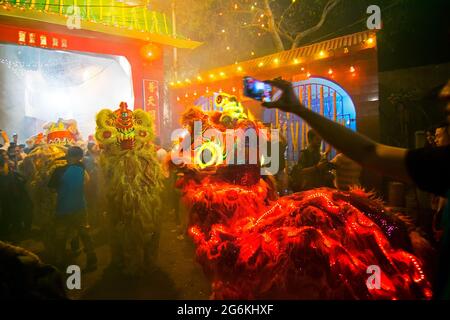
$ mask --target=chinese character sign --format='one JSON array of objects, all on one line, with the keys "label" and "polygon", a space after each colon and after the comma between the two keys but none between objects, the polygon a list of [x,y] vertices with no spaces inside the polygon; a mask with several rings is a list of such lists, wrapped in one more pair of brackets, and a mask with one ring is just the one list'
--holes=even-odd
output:
[{"label": "chinese character sign", "polygon": [[158,81],[154,80],[149,80],[145,79],[143,80],[144,90],[144,110],[151,113],[154,119],[155,123],[155,133],[158,134],[159,132],[159,85]]},{"label": "chinese character sign", "polygon": [[42,33],[38,34],[34,32],[30,32],[21,30],[22,31],[18,31],[18,36],[17,41],[19,44],[33,46],[40,46],[48,49],[51,45],[51,48],[68,48],[68,40],[64,38],[60,38],[46,34]]}]

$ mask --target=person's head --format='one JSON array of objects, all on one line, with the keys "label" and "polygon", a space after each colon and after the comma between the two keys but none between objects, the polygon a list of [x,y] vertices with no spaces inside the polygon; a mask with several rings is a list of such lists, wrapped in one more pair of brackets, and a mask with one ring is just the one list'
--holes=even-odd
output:
[{"label": "person's head", "polygon": [[92,154],[97,154],[99,151],[98,145],[94,142],[89,142],[87,145],[87,150],[89,154],[94,155]]},{"label": "person's head", "polygon": [[312,129],[310,129],[307,134],[309,146],[317,148],[321,146],[322,141],[321,137],[317,134],[317,132]]},{"label": "person's head", "polygon": [[435,136],[435,142],[436,146],[440,147],[442,146],[446,146],[450,145],[450,128],[447,122],[444,122],[436,127]]},{"label": "person's head", "polygon": [[16,145],[18,141],[18,135],[19,134],[15,133],[13,135],[13,140]]},{"label": "person's head", "polygon": [[15,155],[15,153],[16,145],[12,144],[13,145],[10,145],[7,151],[8,155],[10,159],[14,159]]},{"label": "person's head", "polygon": [[0,159],[5,160],[3,161],[8,161],[9,159],[9,157],[7,151],[6,151],[2,149],[1,151],[0,149]]},{"label": "person's head", "polygon": [[80,147],[76,146],[72,146],[68,149],[66,158],[68,162],[69,163],[71,164],[79,162],[83,159],[84,152],[83,151]]},{"label": "person's head", "polygon": [[22,160],[22,152],[20,147],[18,146],[16,146],[14,152],[15,150],[15,156],[17,160]]}]

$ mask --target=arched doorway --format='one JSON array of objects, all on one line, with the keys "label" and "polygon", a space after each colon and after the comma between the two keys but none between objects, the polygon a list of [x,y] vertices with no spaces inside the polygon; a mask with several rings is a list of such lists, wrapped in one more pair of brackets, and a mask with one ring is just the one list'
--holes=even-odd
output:
[{"label": "arched doorway", "polygon": [[[299,98],[305,106],[314,111],[355,131],[356,131],[356,113],[354,104],[349,94],[337,83],[328,79],[316,77],[312,77],[306,80],[293,83],[294,88]],[[297,116],[285,113],[275,109],[266,109],[264,112],[264,122],[269,123],[275,128],[279,128],[281,132],[286,138],[288,145],[286,157],[287,161],[292,162],[298,161],[298,157],[299,151],[306,147],[307,141],[307,134],[309,127],[302,119]],[[274,100],[281,93],[277,92],[274,96]]]}]

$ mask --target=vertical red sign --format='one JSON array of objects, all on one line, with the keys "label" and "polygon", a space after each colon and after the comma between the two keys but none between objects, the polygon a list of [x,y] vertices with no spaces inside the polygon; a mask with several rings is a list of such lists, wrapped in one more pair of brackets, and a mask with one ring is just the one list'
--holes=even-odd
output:
[{"label": "vertical red sign", "polygon": [[155,80],[151,80],[143,79],[144,95],[144,110],[151,113],[154,119],[155,133],[157,135],[159,135],[159,82]]}]

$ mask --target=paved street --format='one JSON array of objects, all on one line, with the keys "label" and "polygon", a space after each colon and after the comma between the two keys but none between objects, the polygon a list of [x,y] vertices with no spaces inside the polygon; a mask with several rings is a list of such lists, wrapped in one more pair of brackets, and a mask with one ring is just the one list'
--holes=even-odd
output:
[{"label": "paved street", "polygon": [[[210,292],[210,286],[200,267],[195,261],[195,250],[194,246],[189,238],[178,239],[179,234],[176,229],[173,217],[169,216],[163,222],[158,261],[154,267],[149,267],[148,278],[137,280],[129,279],[118,276],[108,269],[110,258],[110,251],[108,245],[98,231],[94,230],[93,234],[98,260],[98,268],[95,272],[82,273],[81,290],[72,290],[67,292],[71,299],[208,299]],[[20,243],[20,245],[40,255],[43,251],[43,243],[28,240]],[[85,256],[81,253],[77,262],[82,269],[85,264]]]}]

